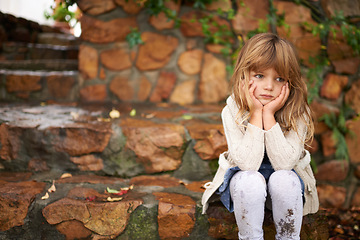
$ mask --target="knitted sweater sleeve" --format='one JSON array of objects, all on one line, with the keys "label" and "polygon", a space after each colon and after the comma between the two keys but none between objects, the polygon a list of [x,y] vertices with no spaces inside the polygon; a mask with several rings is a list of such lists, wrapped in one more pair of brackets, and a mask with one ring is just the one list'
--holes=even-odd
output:
[{"label": "knitted sweater sleeve", "polygon": [[282,131],[279,124],[277,123],[269,130],[265,134],[265,146],[267,154],[274,170],[289,170],[293,169],[300,159],[304,151],[304,141],[306,134],[306,125],[302,121],[298,121],[298,133],[291,129],[285,136]]},{"label": "knitted sweater sleeve", "polygon": [[238,125],[235,120],[236,118],[236,113],[227,105],[223,110],[221,115],[222,119],[229,152],[231,160],[242,170],[246,171],[251,170],[256,171],[259,169],[263,159],[264,153],[264,131],[261,129],[249,123],[248,122],[247,127],[241,126]]}]

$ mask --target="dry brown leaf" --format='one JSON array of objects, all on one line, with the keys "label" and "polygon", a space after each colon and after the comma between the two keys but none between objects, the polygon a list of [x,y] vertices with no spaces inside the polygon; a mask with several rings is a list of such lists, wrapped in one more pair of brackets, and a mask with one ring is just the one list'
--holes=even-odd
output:
[{"label": "dry brown leaf", "polygon": [[48,192],[55,192],[56,190],[55,184],[55,180],[54,179],[52,185],[48,190]]},{"label": "dry brown leaf", "polygon": [[117,198],[113,198],[109,197],[108,196],[107,201],[111,202],[120,201],[124,198],[121,197]]},{"label": "dry brown leaf", "polygon": [[45,200],[49,198],[49,195],[47,191],[46,194],[42,197],[40,198],[43,200]]},{"label": "dry brown leaf", "polygon": [[68,173],[65,173],[61,175],[60,179],[72,177],[72,174]]}]

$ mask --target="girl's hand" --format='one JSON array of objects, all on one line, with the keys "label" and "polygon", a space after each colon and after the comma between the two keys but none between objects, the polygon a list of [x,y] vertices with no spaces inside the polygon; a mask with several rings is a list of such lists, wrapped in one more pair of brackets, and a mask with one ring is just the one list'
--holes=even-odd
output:
[{"label": "girl's hand", "polygon": [[259,111],[257,110],[261,111],[263,110],[263,106],[261,102],[254,96],[254,92],[257,86],[256,85],[252,79],[249,83],[249,93],[252,100],[253,105],[254,109],[254,111]]},{"label": "girl's hand", "polygon": [[288,82],[284,85],[283,85],[282,89],[278,97],[277,97],[273,100],[265,105],[264,108],[264,114],[265,112],[273,115],[284,106],[285,103],[288,98],[290,91],[288,84]]}]

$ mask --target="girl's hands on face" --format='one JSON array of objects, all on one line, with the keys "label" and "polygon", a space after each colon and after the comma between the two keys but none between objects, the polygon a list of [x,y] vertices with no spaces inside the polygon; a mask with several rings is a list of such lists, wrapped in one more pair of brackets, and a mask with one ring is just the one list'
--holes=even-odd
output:
[{"label": "girl's hands on face", "polygon": [[257,86],[256,85],[252,79],[249,83],[249,93],[252,100],[253,105],[255,109],[255,111],[260,110],[262,111],[263,107],[264,107],[262,103],[255,97],[254,93]]},{"label": "girl's hands on face", "polygon": [[264,111],[273,115],[284,106],[285,103],[288,98],[290,91],[289,87],[289,83],[287,81],[287,83],[283,85],[282,89],[278,97],[277,97],[273,100],[265,105],[264,106]]}]

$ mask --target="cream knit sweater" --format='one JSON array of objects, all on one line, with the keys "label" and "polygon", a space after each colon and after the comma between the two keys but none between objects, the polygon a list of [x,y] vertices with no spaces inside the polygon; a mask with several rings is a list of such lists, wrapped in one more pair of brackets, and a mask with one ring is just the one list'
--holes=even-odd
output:
[{"label": "cream knit sweater", "polygon": [[299,134],[292,130],[284,135],[278,123],[275,124],[270,130],[266,131],[251,124],[247,121],[243,121],[242,116],[238,115],[239,109],[231,96],[226,101],[227,105],[224,108],[221,115],[228,146],[228,152],[222,156],[222,162],[219,158],[219,169],[212,182],[208,183],[205,187],[207,188],[203,196],[202,202],[204,207],[202,212],[206,211],[208,200],[211,196],[221,184],[225,173],[228,167],[238,166],[242,170],[247,170],[258,171],[263,160],[265,149],[274,170],[289,170],[294,169],[305,183],[305,197],[304,214],[313,213],[317,211],[319,206],[315,179],[310,166],[310,156],[309,152],[305,150],[303,140],[306,134],[306,125],[300,121],[297,126]]}]

